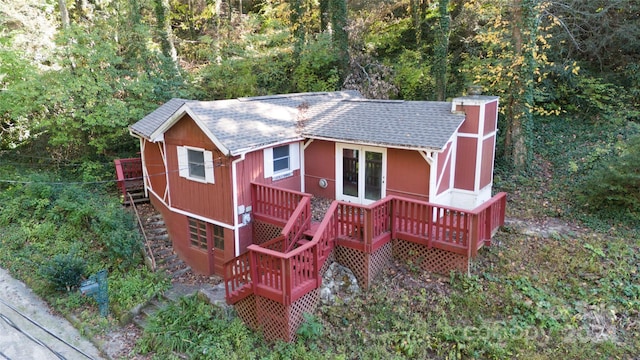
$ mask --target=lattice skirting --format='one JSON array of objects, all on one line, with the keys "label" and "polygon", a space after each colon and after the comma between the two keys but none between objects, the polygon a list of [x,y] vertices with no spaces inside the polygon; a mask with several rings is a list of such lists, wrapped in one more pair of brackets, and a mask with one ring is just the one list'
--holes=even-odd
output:
[{"label": "lattice skirting", "polygon": [[273,239],[279,236],[282,230],[282,227],[267,223],[259,221],[253,221],[253,244],[259,245],[263,243]]},{"label": "lattice skirting", "polygon": [[335,260],[334,251],[332,251],[325,261],[320,270],[320,276],[323,277],[331,264],[336,261]]},{"label": "lattice skirting", "polygon": [[279,303],[265,297],[257,296],[255,301],[258,326],[263,332],[264,337],[269,341],[273,341],[279,339],[289,342],[296,340],[296,333],[298,328],[304,320],[303,313],[313,313],[318,305],[319,299],[319,288],[307,294],[288,306]]},{"label": "lattice skirting", "polygon": [[380,248],[375,252],[371,254],[367,254],[347,247],[337,246],[334,251],[336,261],[342,265],[348,267],[354,274],[361,288],[368,289],[376,275],[387,266],[392,257],[392,246],[390,242]]},{"label": "lattice skirting", "polygon": [[252,294],[234,304],[234,308],[239,316],[246,325],[250,328],[254,330],[258,330],[257,316],[256,307],[256,296]]},{"label": "lattice skirting", "polygon": [[426,246],[407,241],[395,239],[393,242],[393,254],[395,258],[405,261],[410,261],[424,270],[430,272],[446,275],[452,270],[458,271],[465,274],[469,273],[469,260],[467,256],[450,252],[435,248],[429,248]]}]

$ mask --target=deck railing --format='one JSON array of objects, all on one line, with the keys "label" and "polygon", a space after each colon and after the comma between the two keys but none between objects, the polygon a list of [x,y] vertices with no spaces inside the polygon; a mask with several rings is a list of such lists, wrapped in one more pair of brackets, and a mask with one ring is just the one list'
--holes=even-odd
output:
[{"label": "deck railing", "polygon": [[[226,264],[227,299],[232,304],[244,297],[249,287],[253,293],[287,305],[319,286],[321,281],[319,270],[336,243],[371,254],[392,239],[400,239],[474,257],[481,246],[488,245],[492,235],[504,222],[506,194],[501,192],[474,210],[466,210],[393,196],[388,197],[369,206],[334,201],[317,230],[312,240],[294,249],[292,245],[300,239],[306,225],[307,197],[299,198],[302,205],[291,211],[288,204],[275,207],[278,212],[271,212],[272,208],[265,205],[260,208],[270,212],[272,218],[280,212],[290,212],[292,216],[279,237],[263,245],[249,245],[247,253]],[[289,202],[291,198],[282,194],[272,197],[275,192],[271,192],[268,198],[279,198]],[[281,247],[290,251],[278,251]]]},{"label": "deck railing", "polygon": [[117,180],[118,180],[117,184],[124,198],[127,199],[127,192],[131,192],[131,190],[139,190],[143,188],[143,175],[142,162],[141,158],[125,158],[123,159],[115,159],[114,162],[116,170]]},{"label": "deck railing", "polygon": [[338,240],[341,245],[356,249],[365,252],[371,252],[376,250],[386,242],[391,239],[392,230],[390,216],[393,197],[388,197],[371,205],[361,205],[344,202],[337,202]]},{"label": "deck railing", "polygon": [[264,184],[252,183],[252,196],[254,217],[261,218],[267,220],[276,220],[285,223],[289,220],[303,198],[310,198],[311,195],[295,191],[279,188]]}]

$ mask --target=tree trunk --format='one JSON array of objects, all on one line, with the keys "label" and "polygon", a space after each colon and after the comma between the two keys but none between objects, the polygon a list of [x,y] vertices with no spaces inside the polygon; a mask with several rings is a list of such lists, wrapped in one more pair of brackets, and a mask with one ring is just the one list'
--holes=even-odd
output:
[{"label": "tree trunk", "polygon": [[337,53],[339,65],[340,77],[340,84],[344,81],[349,67],[348,36],[346,28],[347,24],[347,5],[346,0],[330,0],[330,9],[332,28],[332,41],[334,48]]},{"label": "tree trunk", "polygon": [[169,5],[167,0],[154,0],[155,4],[155,12],[157,23],[157,32],[160,42],[163,55],[171,59],[175,62],[177,62],[177,53],[172,38],[172,33],[170,25],[167,21],[167,16],[169,13]]},{"label": "tree trunk", "polygon": [[320,30],[325,32],[328,28],[329,20],[329,0],[321,0],[319,1],[320,21]]},{"label": "tree trunk", "polygon": [[439,21],[436,29],[434,55],[434,63],[432,67],[436,84],[436,100],[440,101],[444,101],[446,98],[447,72],[448,66],[448,50],[450,31],[450,15],[448,10],[449,4],[449,0],[441,0],[439,3]]},{"label": "tree trunk", "polygon": [[514,53],[512,66],[513,78],[508,95],[506,113],[507,123],[504,146],[505,157],[515,169],[526,170],[531,162],[531,155],[529,146],[532,136],[531,132],[532,118],[531,108],[533,107],[533,79],[535,66],[533,53],[535,45],[535,38],[537,29],[535,11],[535,0],[513,0],[511,18],[511,39]]},{"label": "tree trunk", "polygon": [[66,5],[66,1],[64,0],[58,0],[60,14],[61,16],[61,20],[62,28],[65,29],[69,26],[70,23],[68,10]]}]

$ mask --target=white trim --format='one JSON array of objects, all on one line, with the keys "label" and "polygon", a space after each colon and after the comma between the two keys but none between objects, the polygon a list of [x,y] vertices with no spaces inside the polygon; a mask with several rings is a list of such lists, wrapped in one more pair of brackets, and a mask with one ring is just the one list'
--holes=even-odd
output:
[{"label": "white trim", "polygon": [[189,174],[188,153],[188,149],[185,147],[181,146],[177,146],[177,152],[178,168],[179,176],[185,178],[189,178]]},{"label": "white trim", "polygon": [[171,180],[170,182],[171,177],[169,175],[169,160],[167,157],[167,142],[163,140],[162,145],[163,149],[164,147],[164,167],[165,165],[164,171],[167,177],[167,199],[169,200],[168,205],[171,206],[173,205],[173,199],[171,199]]},{"label": "white trim", "polygon": [[[239,236],[239,230],[240,226],[238,220],[239,215],[238,212],[238,185],[237,168],[237,164],[245,160],[245,154],[241,154],[239,158],[232,161],[231,171],[232,173],[232,196],[234,217],[232,230],[234,231],[234,256],[239,256],[240,254],[239,243],[240,245]],[[241,225],[245,227],[245,224]]]},{"label": "white trim", "polygon": [[458,156],[457,150],[458,140],[457,135],[452,142],[451,147],[451,154],[449,180],[449,187],[448,185],[449,190],[453,189],[455,186],[456,169],[457,161],[457,154]]},{"label": "white trim", "polygon": [[474,191],[477,192],[479,191],[480,183],[480,179],[482,168],[482,163],[483,139],[484,130],[485,118],[484,120],[485,112],[485,104],[479,105],[478,118],[478,137],[476,147],[476,167],[475,172]]},{"label": "white trim", "polygon": [[273,149],[272,147],[270,148],[265,148],[263,151],[264,173],[264,178],[271,178],[273,175]]},{"label": "white trim", "polygon": [[[454,150],[453,149],[454,142],[452,141],[450,145],[449,151],[444,159],[442,159],[443,168],[441,173],[437,175],[438,177],[436,181],[436,196],[446,171],[446,164],[448,163],[454,166],[454,165],[451,161],[453,155],[452,155]],[[440,155],[444,154],[444,151],[440,153],[438,157],[440,160],[441,156]],[[450,189],[451,185],[450,183],[447,188]],[[450,173],[451,171],[451,166],[450,168]],[[436,171],[437,173],[437,169],[436,167]],[[451,179],[451,174],[450,177]]]},{"label": "white trim", "polygon": [[305,192],[306,190],[306,183],[305,178],[306,176],[305,151],[310,144],[314,141],[313,139],[309,139],[306,143],[304,141],[300,147],[300,182],[301,182],[300,186],[301,192]]},{"label": "white trim", "polygon": [[457,133],[458,137],[473,138],[479,138],[481,137],[480,134],[476,133]]},{"label": "white trim", "polygon": [[149,176],[146,164],[145,150],[146,146],[146,139],[140,138],[139,139],[141,152],[140,153],[143,175],[143,183],[145,195],[148,199],[148,189],[151,185]]},{"label": "white trim", "polygon": [[170,183],[169,169],[167,155],[167,151],[166,142],[162,141],[164,142],[158,144],[159,148],[162,143],[162,148],[160,149],[163,162],[164,166],[164,170],[166,182],[165,193],[163,199],[167,198],[167,200],[170,206],[172,202],[171,198]]},{"label": "white trim", "polygon": [[[374,152],[382,154],[380,199],[384,198],[386,195],[387,158],[387,148],[381,147],[359,146],[347,143],[335,143],[336,171],[336,199],[351,202],[362,204],[369,204],[378,200],[366,199],[366,177],[365,170],[366,152]],[[342,194],[343,186],[343,156],[343,149],[355,150],[359,151],[358,158],[359,169],[364,169],[358,172],[358,198]]]},{"label": "white trim", "polygon": [[[391,149],[412,150],[414,151],[439,152],[443,150],[440,148],[429,147],[407,146],[402,146],[390,144],[371,143],[365,142],[352,141],[340,139],[324,137],[316,136],[307,136],[308,139],[313,140],[321,140],[330,142],[335,143],[340,143],[358,146],[372,147],[381,148]],[[455,136],[455,131],[452,135],[452,137]],[[448,141],[452,140],[450,138]]]},{"label": "white trim", "polygon": [[[179,176],[196,182],[215,184],[213,153],[205,149],[196,147],[188,146],[177,146],[178,168],[179,172]],[[203,153],[204,178],[195,177],[191,176],[189,169],[188,152],[189,150]]]},{"label": "white trim", "polygon": [[[264,174],[264,178],[271,178],[273,181],[293,175],[293,171],[300,169],[301,158],[300,142],[294,142],[292,143],[287,143],[263,149]],[[273,166],[274,161],[273,158],[273,149],[276,147],[281,147],[284,146],[289,146],[289,167],[286,169],[275,172]]]},{"label": "white trim", "polygon": [[162,135],[176,123],[187,113],[191,118],[201,130],[205,134],[209,137],[209,138],[222,153],[226,154],[230,154],[230,150],[222,144],[222,143],[199,119],[196,114],[191,111],[187,104],[183,104],[174,114],[157,129],[148,137],[154,139],[158,138]]},{"label": "white trim", "polygon": [[163,200],[159,196],[153,189],[150,189],[150,193],[159,201],[169,210],[176,213],[190,217],[226,228],[226,229],[235,230],[235,228],[231,225],[224,223],[205,217],[192,213],[176,208],[170,206]]},{"label": "white trim", "polygon": [[212,151],[205,150],[204,153],[204,163],[205,177],[205,181],[208,183],[214,184],[215,183],[214,172],[214,164],[213,155]]}]

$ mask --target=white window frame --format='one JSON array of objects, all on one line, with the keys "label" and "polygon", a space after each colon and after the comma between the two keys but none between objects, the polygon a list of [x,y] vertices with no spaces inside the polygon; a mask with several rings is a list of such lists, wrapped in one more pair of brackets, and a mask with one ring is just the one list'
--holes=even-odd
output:
[{"label": "white window frame", "polygon": [[[287,177],[293,175],[293,171],[300,169],[300,147],[298,142],[288,144],[280,145],[269,148],[264,149],[263,153],[264,157],[264,178],[271,178],[276,181],[279,178]],[[273,149],[282,146],[289,146],[289,168],[278,171],[274,171],[274,166]]]},{"label": "white window frame", "polygon": [[[179,173],[179,176],[197,182],[215,184],[214,174],[213,157],[213,152],[201,148],[186,146],[178,146],[177,149]],[[188,158],[188,150],[202,152],[204,160],[204,170],[205,176],[204,178],[191,176]]]}]

